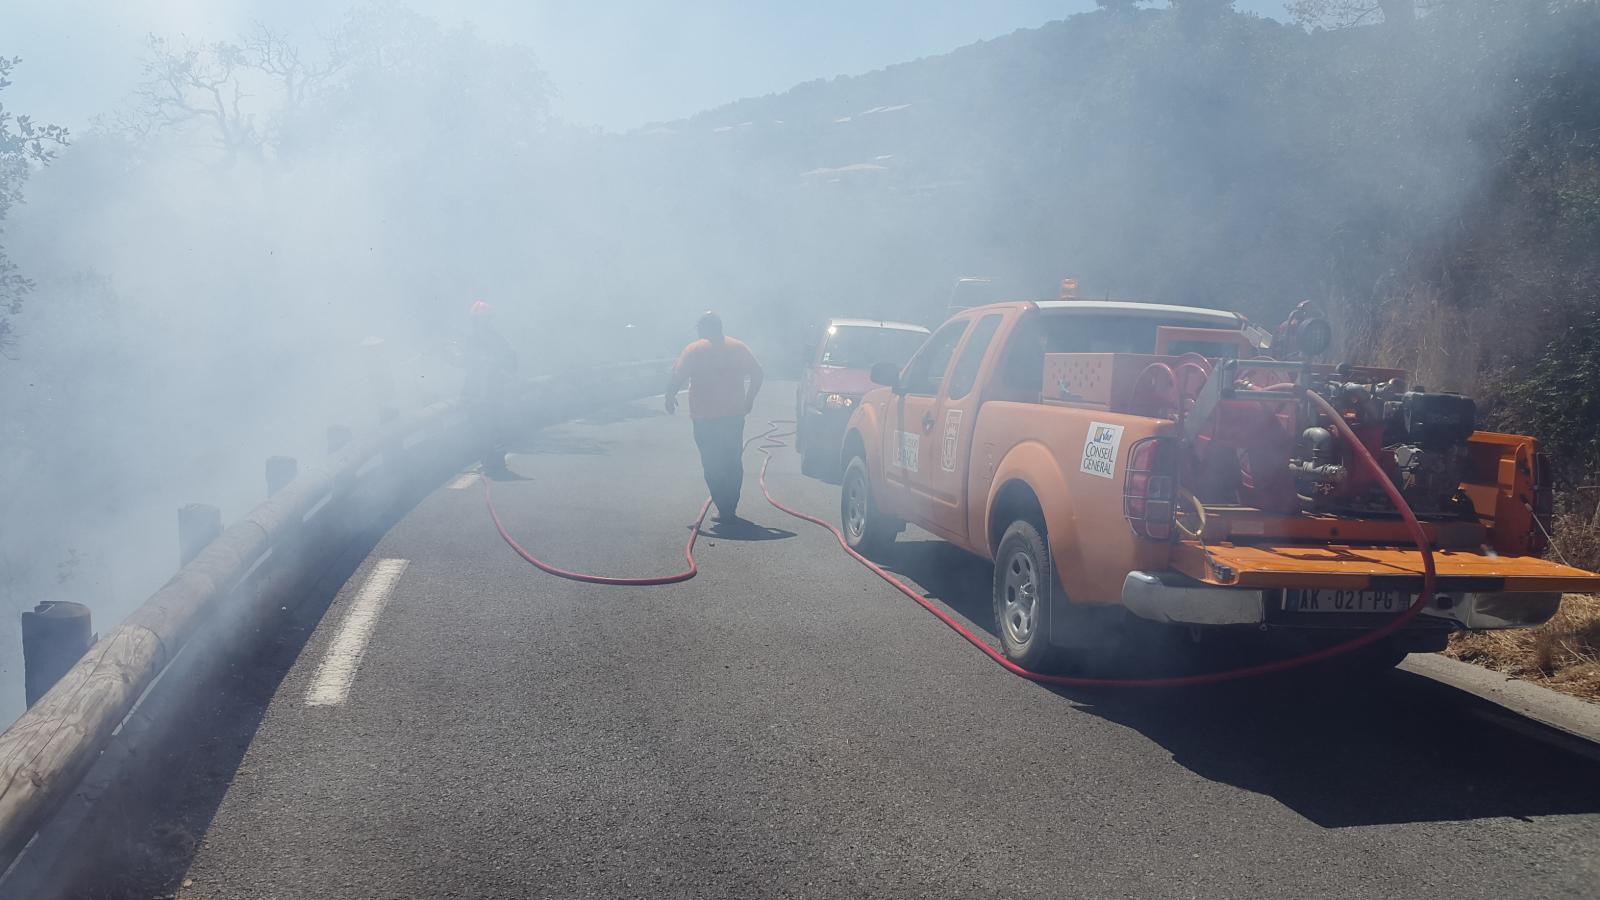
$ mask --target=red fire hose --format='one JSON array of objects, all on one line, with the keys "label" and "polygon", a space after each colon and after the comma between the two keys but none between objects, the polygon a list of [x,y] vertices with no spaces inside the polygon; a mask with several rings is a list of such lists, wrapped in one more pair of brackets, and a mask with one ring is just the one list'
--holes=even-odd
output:
[{"label": "red fire hose", "polygon": [[[653,586],[673,584],[690,580],[698,574],[698,567],[694,552],[695,545],[712,501],[709,497],[702,503],[684,550],[687,568],[670,575],[638,577],[607,576],[576,572],[560,568],[539,559],[520,545],[504,526],[493,501],[490,478],[480,477],[483,486],[486,506],[497,530],[505,542],[523,559],[547,574],[578,582],[614,586]],[[765,432],[747,440],[742,444],[746,450],[754,442],[768,437],[779,425],[775,420]]]},{"label": "red fire hose", "polygon": [[[1044,684],[1079,687],[1168,688],[1205,685],[1282,672],[1333,658],[1375,643],[1393,635],[1416,618],[1433,598],[1437,575],[1430,543],[1416,516],[1374,458],[1333,407],[1312,391],[1306,395],[1328,416],[1356,454],[1359,461],[1381,485],[1401,515],[1421,555],[1423,564],[1423,582],[1417,600],[1388,624],[1347,641],[1300,656],[1218,672],[1172,677],[1131,679],[1105,679],[1034,672],[1016,664],[966,626],[890,572],[848,546],[843,534],[829,522],[785,505],[772,496],[765,477],[773,449],[788,446],[780,439],[792,433],[774,433],[790,420],[772,420],[765,432],[745,442],[746,447],[758,440],[766,441],[760,448],[766,457],[759,472],[759,482],[767,502],[782,512],[829,530],[848,555],[939,619],[993,661],[1020,677]],[[690,568],[673,575],[632,579],[590,575],[566,571],[540,561],[518,545],[501,524],[485,479],[485,499],[501,537],[524,559],[551,575],[590,583],[628,585],[656,585],[687,581],[698,572],[692,549],[710,502],[704,503],[684,553]]]},{"label": "red fire hose", "polygon": [[693,550],[711,502],[709,498],[702,504],[684,550],[687,569],[671,574],[660,576],[634,577],[607,576],[576,572],[560,568],[540,560],[520,545],[504,527],[492,498],[489,478],[479,476],[483,486],[486,505],[497,530],[506,543],[523,559],[542,571],[567,580],[595,584],[617,586],[652,586],[672,584],[690,580],[699,573]]}]

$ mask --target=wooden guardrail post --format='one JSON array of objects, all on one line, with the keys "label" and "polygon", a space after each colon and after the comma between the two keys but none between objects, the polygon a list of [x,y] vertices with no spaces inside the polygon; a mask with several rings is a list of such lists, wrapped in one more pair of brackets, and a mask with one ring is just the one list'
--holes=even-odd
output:
[{"label": "wooden guardrail post", "polygon": [[205,504],[188,504],[178,509],[179,564],[180,568],[194,559],[204,548],[222,533],[220,508]]},{"label": "wooden guardrail post", "polygon": [[90,610],[85,604],[68,601],[45,601],[21,615],[22,642],[26,704],[30,708],[85,654],[93,642]]},{"label": "wooden guardrail post", "polygon": [[273,456],[266,459],[265,470],[265,477],[268,497],[276,494],[296,477],[298,470],[297,462],[293,457],[283,456]]}]

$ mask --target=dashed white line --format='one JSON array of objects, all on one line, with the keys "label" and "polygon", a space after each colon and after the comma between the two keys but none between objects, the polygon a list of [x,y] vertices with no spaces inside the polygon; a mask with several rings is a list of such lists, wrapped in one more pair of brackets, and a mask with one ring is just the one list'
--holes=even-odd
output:
[{"label": "dashed white line", "polygon": [[452,490],[463,490],[471,487],[476,484],[478,477],[477,473],[468,472],[461,475],[448,484],[448,488]]},{"label": "dashed white line", "polygon": [[406,559],[381,559],[375,565],[353,600],[307,691],[305,701],[307,706],[341,706],[348,698],[358,667],[381,611],[388,601],[408,563]]}]

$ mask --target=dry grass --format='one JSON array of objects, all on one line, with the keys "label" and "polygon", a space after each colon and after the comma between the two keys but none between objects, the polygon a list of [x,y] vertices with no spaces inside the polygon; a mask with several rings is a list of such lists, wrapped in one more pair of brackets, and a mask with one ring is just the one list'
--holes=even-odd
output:
[{"label": "dry grass", "polygon": [[[1553,557],[1567,564],[1591,571],[1600,571],[1600,515],[1596,515],[1594,503],[1582,505],[1578,502],[1573,502],[1576,511],[1557,514],[1555,524],[1555,545],[1560,555]],[[1579,498],[1568,496],[1574,501],[1593,498]]]},{"label": "dry grass", "polygon": [[1453,636],[1445,655],[1540,684],[1556,690],[1600,703],[1600,595],[1566,595],[1558,614],[1538,629],[1499,631]]}]

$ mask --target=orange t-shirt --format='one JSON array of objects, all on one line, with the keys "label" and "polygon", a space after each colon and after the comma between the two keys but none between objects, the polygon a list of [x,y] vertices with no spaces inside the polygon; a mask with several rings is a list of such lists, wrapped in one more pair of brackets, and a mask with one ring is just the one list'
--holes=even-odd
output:
[{"label": "orange t-shirt", "polygon": [[731,337],[725,337],[717,344],[703,338],[689,344],[680,355],[674,370],[674,383],[680,385],[686,380],[689,384],[689,406],[691,419],[706,419],[745,415],[746,380],[762,378],[761,366],[745,344]]}]

